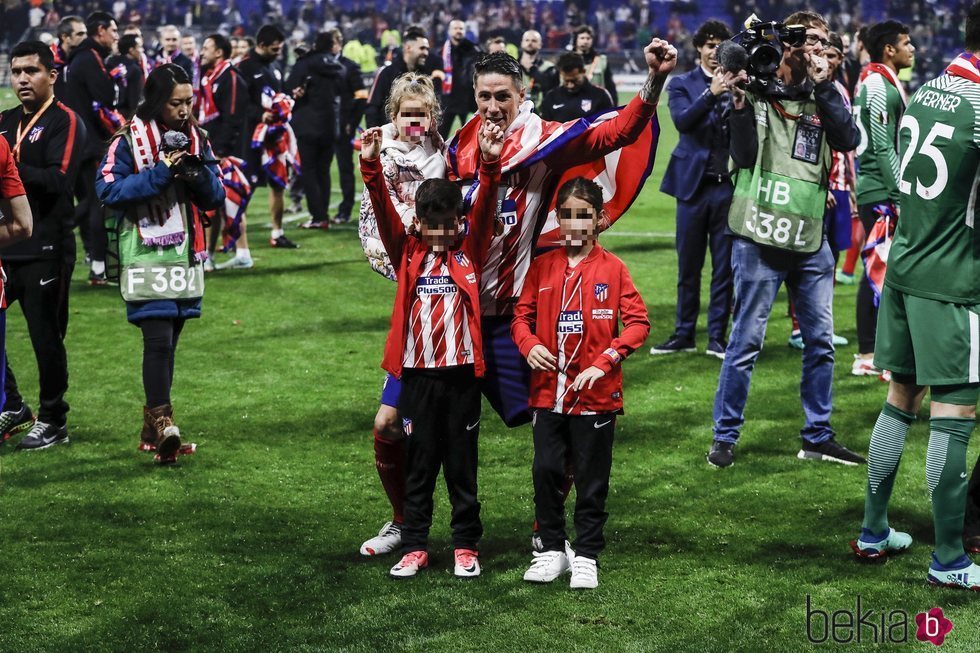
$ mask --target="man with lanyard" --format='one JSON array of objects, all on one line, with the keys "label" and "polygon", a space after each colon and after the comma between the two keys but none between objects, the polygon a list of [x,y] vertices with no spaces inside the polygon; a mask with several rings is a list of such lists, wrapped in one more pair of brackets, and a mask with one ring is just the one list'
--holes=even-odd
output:
[{"label": "man with lanyard", "polygon": [[[485,121],[496,124],[505,131],[496,236],[492,239],[480,287],[483,340],[487,371],[481,386],[484,395],[507,426],[514,427],[530,422],[529,401],[530,370],[510,336],[510,324],[535,247],[557,245],[558,229],[552,194],[562,181],[577,176],[588,176],[606,184],[609,198],[605,207],[610,222],[618,218],[640,191],[651,167],[659,133],[655,110],[667,77],[676,65],[676,51],[668,42],[654,38],[644,51],[650,74],[637,96],[621,111],[603,121],[582,120],[571,123],[544,122],[526,99],[521,67],[517,60],[505,53],[485,54],[476,62],[474,86],[478,113],[453,138],[446,154],[450,180],[460,182],[470,203],[481,190],[476,177],[480,159],[478,132]],[[376,435],[376,464],[394,513],[400,515],[404,496],[404,439],[383,439],[380,449]],[[400,524],[391,521],[361,546],[362,555],[378,555],[396,550],[401,541]],[[380,411],[375,423],[376,433],[396,433],[402,429],[398,411]],[[383,406],[396,407],[401,384],[389,374],[383,395]],[[607,155],[619,165],[614,170],[606,159]]]},{"label": "man with lanyard", "polygon": [[197,96],[197,115],[199,124],[206,130],[215,156],[221,161],[222,179],[226,192],[225,209],[218,212],[218,219],[212,224],[209,242],[209,255],[213,255],[217,239],[223,226],[238,237],[234,239],[235,256],[215,267],[210,257],[204,264],[205,269],[248,269],[254,266],[248,245],[245,212],[250,195],[251,187],[246,188],[240,183],[246,179],[243,169],[245,163],[237,157],[246,134],[246,114],[249,99],[247,82],[231,61],[232,46],[228,38],[220,34],[211,34],[204,39],[200,55],[202,73],[200,90]]},{"label": "man with lanyard", "polygon": [[56,96],[61,97],[66,97],[66,68],[69,56],[74,49],[84,40],[87,35],[85,24],[81,17],[74,15],[64,17],[59,23],[57,30],[58,43],[52,43],[50,47],[53,53],[55,68],[58,74],[54,87]]},{"label": "man with lanyard", "polygon": [[107,282],[105,273],[106,233],[101,202],[94,195],[96,169],[106,150],[106,141],[122,124],[123,119],[116,109],[118,100],[118,89],[105,64],[118,39],[118,28],[112,16],[104,12],[93,12],[86,20],[87,37],[69,56],[66,104],[74,111],[85,125],[86,143],[80,158],[78,176],[79,206],[76,212],[79,222],[87,225],[87,230],[82,229],[87,250],[91,260],[89,283],[95,286],[105,286]]},{"label": "man with lanyard", "polygon": [[618,95],[612,73],[610,69],[606,55],[598,53],[594,47],[595,32],[590,25],[582,25],[573,30],[573,52],[577,52],[582,56],[585,63],[587,76],[593,85],[603,87],[609,92],[615,107],[619,104]]},{"label": "man with lanyard", "polygon": [[11,84],[21,104],[0,114],[0,132],[10,145],[35,218],[31,239],[2,249],[3,269],[7,279],[6,302],[20,301],[38,366],[40,392],[37,421],[20,394],[8,357],[6,361],[5,393],[6,401],[0,414],[0,439],[5,440],[20,429],[34,425],[17,448],[38,449],[67,440],[66,418],[69,407],[64,397],[68,387],[68,368],[64,340],[68,323],[68,295],[75,258],[73,188],[85,137],[84,128],[76,114],[56,99],[53,90],[57,74],[51,51],[40,41],[16,44],[10,55]]},{"label": "man with lanyard", "polygon": [[[976,228],[975,197],[980,170],[980,64],[980,3],[974,3],[966,15],[965,52],[952,61],[943,75],[924,84],[912,97],[902,118],[898,142],[904,161],[898,181],[902,212],[889,253],[888,270],[882,290],[874,365],[892,372],[886,400],[871,433],[864,515],[860,536],[850,545],[860,559],[879,559],[911,547],[913,537],[890,527],[887,510],[910,425],[914,422],[927,389],[931,392],[928,444],[924,469],[932,507],[935,543],[927,576],[929,584],[980,591],[980,568],[964,552],[964,513],[968,490],[966,460],[968,444],[976,422],[976,407],[980,392],[980,233]],[[967,536],[976,535],[977,522],[968,525]]]},{"label": "man with lanyard", "polygon": [[695,331],[700,310],[701,278],[706,251],[710,249],[712,270],[708,311],[708,342],[704,353],[721,359],[725,358],[726,336],[732,300],[731,240],[726,224],[733,191],[729,169],[729,139],[728,116],[731,104],[715,54],[717,46],[731,36],[728,26],[716,20],[708,20],[699,27],[692,39],[701,64],[690,72],[674,78],[668,86],[669,108],[680,138],[664,174],[661,191],[676,198],[676,249],[678,261],[676,317],[674,331],[666,341],[650,349],[652,356],[695,351]]},{"label": "man with lanyard", "polygon": [[433,76],[441,76],[442,82],[441,100],[443,109],[442,120],[438,130],[445,140],[452,132],[452,127],[458,117],[461,127],[476,108],[471,88],[472,66],[479,53],[477,46],[465,36],[465,23],[457,19],[449,22],[448,37],[441,49],[441,75],[437,72]]},{"label": "man with lanyard", "polygon": [[[899,216],[899,190],[898,183],[900,163],[897,147],[899,125],[907,100],[906,93],[897,73],[911,66],[915,49],[910,40],[908,27],[892,20],[873,25],[868,31],[866,45],[872,61],[862,74],[853,108],[856,122],[861,133],[861,141],[856,152],[858,160],[857,196],[858,212],[869,245],[878,236],[871,231],[877,221],[884,222],[888,231],[892,231]],[[856,304],[856,320],[858,336],[858,352],[852,365],[851,374],[877,376],[882,372],[873,365],[877,313],[876,293],[880,292],[880,278],[873,287],[868,272],[859,281]],[[866,268],[874,275],[874,269],[865,257]]]},{"label": "man with lanyard", "polygon": [[390,63],[379,69],[369,92],[365,116],[366,127],[380,126],[390,121],[386,111],[386,106],[394,80],[407,72],[428,72],[427,61],[429,54],[429,41],[423,29],[417,26],[410,26],[405,30],[402,48],[400,57],[394,57]]},{"label": "man with lanyard", "polygon": [[539,106],[542,96],[558,85],[558,79],[557,68],[549,61],[543,59],[539,54],[542,47],[542,36],[537,30],[528,30],[522,35],[520,61],[527,98],[535,107]]},{"label": "man with lanyard", "polygon": [[273,119],[272,113],[263,107],[263,94],[282,92],[282,73],[275,64],[282,52],[285,36],[278,27],[269,24],[261,26],[256,35],[256,45],[237,67],[248,84],[248,96],[247,119],[241,158],[245,160],[253,189],[266,184],[269,188],[269,203],[272,225],[272,231],[269,243],[271,247],[285,249],[296,249],[297,245],[285,236],[283,226],[284,198],[284,187],[268,176],[263,168],[261,149],[251,147],[251,138],[257,126],[263,123],[269,124]]},{"label": "man with lanyard", "polygon": [[725,74],[725,85],[733,94],[733,108],[730,119],[731,153],[736,172],[735,191],[728,222],[734,235],[732,259],[735,300],[733,327],[719,377],[713,412],[713,442],[707,462],[721,468],[732,465],[734,448],[742,429],[751,376],[763,343],[768,318],[779,287],[785,282],[792,295],[805,342],[800,389],[805,418],[798,458],[856,465],[865,460],[836,441],[830,422],[834,359],[832,312],[834,262],[823,229],[832,148],[844,152],[856,147],[859,134],[841,97],[828,76],[828,66],[821,53],[829,43],[827,21],[813,12],[794,12],[784,23],[806,27],[796,42],[783,44],[783,57],[773,79],[756,79],[745,91],[739,86],[749,79],[745,71]]}]

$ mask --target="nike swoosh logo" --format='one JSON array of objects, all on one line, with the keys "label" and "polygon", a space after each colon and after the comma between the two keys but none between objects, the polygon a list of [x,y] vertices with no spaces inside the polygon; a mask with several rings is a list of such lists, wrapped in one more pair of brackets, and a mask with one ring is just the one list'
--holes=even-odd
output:
[{"label": "nike swoosh logo", "polygon": [[253,78],[257,79],[262,77],[263,75],[263,73],[253,74]]},{"label": "nike swoosh logo", "polygon": [[564,105],[564,103],[560,104],[557,104],[552,107],[554,109],[559,109],[563,107]]},{"label": "nike swoosh logo", "polygon": [[611,423],[612,421],[613,420],[608,420],[608,421],[600,423],[596,423],[593,425],[595,429],[598,429],[603,427]]},{"label": "nike swoosh logo", "polygon": [[541,292],[552,289],[552,287],[548,286],[550,287],[543,287],[539,288],[539,292]]},{"label": "nike swoosh logo", "polygon": [[0,131],[0,135],[6,134],[7,132],[7,130],[2,130],[4,131]]},{"label": "nike swoosh logo", "polygon": [[41,286],[45,286],[51,283],[57,279],[55,278],[45,280],[41,280],[40,283]]},{"label": "nike swoosh logo", "polygon": [[479,425],[480,421],[481,420],[477,420],[476,422],[471,425],[467,425],[466,428],[467,431],[470,431],[474,429]]},{"label": "nike swoosh logo", "polygon": [[967,478],[967,476],[966,472],[964,472],[960,474],[960,478],[964,478],[963,479]]}]

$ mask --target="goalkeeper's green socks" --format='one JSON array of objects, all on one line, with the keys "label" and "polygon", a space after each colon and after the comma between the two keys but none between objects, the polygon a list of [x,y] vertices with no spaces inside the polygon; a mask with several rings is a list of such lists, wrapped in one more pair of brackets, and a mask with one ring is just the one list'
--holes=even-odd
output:
[{"label": "goalkeeper's green socks", "polygon": [[931,418],[930,423],[930,433],[926,461],[926,478],[932,504],[935,534],[935,556],[941,564],[947,565],[965,555],[962,540],[968,483],[966,464],[967,445],[975,425],[975,419],[953,418]]},{"label": "goalkeeper's green socks", "polygon": [[889,528],[887,509],[910,425],[915,419],[914,415],[901,410],[886,402],[874,426],[869,446],[868,465],[868,480],[866,488],[865,513],[862,528],[876,536],[887,535]]}]

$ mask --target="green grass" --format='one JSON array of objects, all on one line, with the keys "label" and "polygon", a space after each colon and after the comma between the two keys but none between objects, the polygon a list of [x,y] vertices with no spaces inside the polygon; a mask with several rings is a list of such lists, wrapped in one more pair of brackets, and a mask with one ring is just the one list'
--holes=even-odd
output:
[{"label": "green grass", "polygon": [[[485,535],[482,545],[483,577],[468,583],[452,578],[446,492],[439,486],[431,540],[432,568],[413,580],[395,583],[386,577],[393,559],[365,560],[356,549],[389,515],[374,468],[370,431],[383,376],[379,364],[395,287],[373,273],[363,260],[353,227],[312,234],[291,230],[303,249],[282,252],[264,246],[263,195],[252,203],[254,271],[209,275],[204,317],[187,325],[179,348],[173,400],[182,432],[200,445],[198,455],[161,469],[136,450],[142,403],[139,331],[127,324],[118,292],[89,289],[76,269],[67,342],[71,372],[71,445],[33,454],[0,448],[0,530],[5,553],[0,584],[0,650],[7,651],[611,651],[797,651],[821,649],[806,643],[805,596],[822,610],[852,609],[859,593],[865,609],[916,613],[940,605],[956,625],[942,650],[980,650],[975,596],[930,588],[924,583],[933,531],[924,481],[925,424],[913,427],[894,496],[891,519],[917,538],[911,553],[876,568],[853,563],[846,542],[857,533],[863,509],[864,469],[798,461],[800,355],[785,344],[790,328],[784,294],[777,301],[746,410],[748,420],[735,467],[719,472],[705,465],[718,363],[704,354],[651,358],[642,350],[626,362],[626,415],[619,422],[599,590],[573,594],[562,581],[546,587],[524,585],[532,510],[530,429],[507,430],[488,408],[482,426],[480,479]],[[627,262],[650,310],[653,343],[671,333],[674,317],[676,261],[672,237],[607,234],[603,243]],[[886,386],[848,375],[853,344],[838,351],[834,421],[842,442],[864,450]],[[676,137],[665,114],[658,164],[643,196],[614,231],[665,235],[673,231],[673,201],[655,190]],[[22,317],[16,305],[9,314],[8,352],[26,396],[36,408],[36,372]],[[835,302],[838,332],[854,341],[854,288],[840,287]]]}]

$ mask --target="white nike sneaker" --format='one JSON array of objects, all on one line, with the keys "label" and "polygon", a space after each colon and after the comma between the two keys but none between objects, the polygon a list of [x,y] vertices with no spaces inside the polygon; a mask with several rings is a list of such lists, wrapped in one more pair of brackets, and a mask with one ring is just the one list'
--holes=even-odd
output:
[{"label": "white nike sneaker", "polygon": [[454,552],[454,576],[462,578],[472,578],[480,575],[481,569],[478,557],[479,553],[476,550],[457,548]]},{"label": "white nike sneaker", "polygon": [[392,578],[409,578],[415,576],[419,570],[426,568],[428,565],[428,557],[426,551],[414,551],[404,555],[398,563],[390,569],[389,573]]},{"label": "white nike sneaker", "polygon": [[533,552],[533,562],[523,576],[523,580],[536,583],[550,583],[569,570],[569,562],[566,553],[562,551]]},{"label": "white nike sneaker", "polygon": [[390,521],[385,523],[377,536],[371,538],[363,543],[360,548],[361,555],[370,556],[382,555],[395,551],[401,547],[401,525]]},{"label": "white nike sneaker", "polygon": [[255,266],[252,258],[244,258],[237,255],[236,256],[222,263],[215,265],[215,270],[238,269],[249,269]]},{"label": "white nike sneaker", "polygon": [[598,586],[597,567],[597,562],[592,559],[579,556],[575,556],[571,563],[571,572],[570,589],[593,589]]}]

